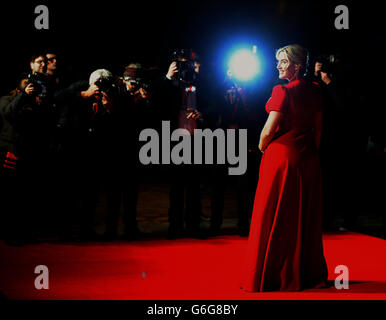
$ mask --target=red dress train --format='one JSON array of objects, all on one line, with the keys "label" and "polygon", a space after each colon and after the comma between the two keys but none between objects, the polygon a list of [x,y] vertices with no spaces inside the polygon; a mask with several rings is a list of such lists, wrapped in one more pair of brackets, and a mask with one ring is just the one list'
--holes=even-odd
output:
[{"label": "red dress train", "polygon": [[319,90],[315,84],[303,79],[292,81],[285,85],[278,85],[273,88],[272,95],[265,106],[268,113],[273,110],[282,112],[284,116],[272,140],[264,151],[260,167],[258,184],[256,192],[242,283],[241,287],[247,291],[297,291],[324,285],[327,280],[327,268],[323,253],[322,234],[322,205],[321,176],[320,165],[315,143],[314,132],[316,113],[321,110],[321,98]]}]

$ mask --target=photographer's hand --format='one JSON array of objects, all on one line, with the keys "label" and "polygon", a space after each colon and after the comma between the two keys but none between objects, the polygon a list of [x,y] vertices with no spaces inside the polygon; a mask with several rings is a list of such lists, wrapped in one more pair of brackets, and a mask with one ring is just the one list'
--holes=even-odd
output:
[{"label": "photographer's hand", "polygon": [[34,85],[33,87],[33,83],[29,83],[26,87],[25,90],[24,90],[27,95],[33,95],[33,94],[35,90]]},{"label": "photographer's hand", "polygon": [[102,90],[101,95],[102,93],[101,101],[103,106],[107,112],[111,112],[113,108],[113,99],[104,92]]},{"label": "photographer's hand", "polygon": [[138,103],[142,100],[147,100],[149,98],[149,94],[148,93],[145,89],[141,88],[139,88],[134,94],[134,102],[137,103]]},{"label": "photographer's hand", "polygon": [[85,99],[93,97],[95,94],[99,94],[100,92],[98,86],[94,85],[96,84],[91,84],[87,90],[85,91],[81,91],[81,97]]},{"label": "photographer's hand", "polygon": [[200,113],[195,109],[191,108],[187,108],[186,111],[187,113],[186,118],[189,119],[197,120],[201,120],[203,119],[201,113]]},{"label": "photographer's hand", "polygon": [[177,67],[177,63],[175,61],[171,63],[169,67],[168,73],[167,73],[166,77],[171,80],[178,71]]},{"label": "photographer's hand", "polygon": [[145,89],[141,88],[140,87],[138,91],[142,99],[147,99],[149,97],[148,93]]},{"label": "photographer's hand", "polygon": [[330,84],[331,80],[332,81],[331,79],[326,72],[322,72],[322,71],[320,72],[322,81],[327,85]]}]

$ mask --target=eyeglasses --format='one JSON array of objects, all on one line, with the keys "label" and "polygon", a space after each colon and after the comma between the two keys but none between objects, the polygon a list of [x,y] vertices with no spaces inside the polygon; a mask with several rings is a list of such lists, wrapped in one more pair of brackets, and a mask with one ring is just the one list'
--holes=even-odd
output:
[{"label": "eyeglasses", "polygon": [[52,58],[47,58],[47,61],[53,62],[52,61],[56,60],[56,57],[50,57]]}]

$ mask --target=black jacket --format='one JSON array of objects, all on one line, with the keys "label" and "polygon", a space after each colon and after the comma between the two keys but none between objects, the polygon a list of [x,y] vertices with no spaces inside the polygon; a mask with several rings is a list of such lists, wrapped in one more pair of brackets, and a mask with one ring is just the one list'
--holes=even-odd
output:
[{"label": "black jacket", "polygon": [[24,160],[43,163],[46,157],[53,154],[57,149],[57,140],[60,123],[63,122],[63,109],[55,103],[55,96],[54,94],[48,99],[38,104],[35,96],[29,96],[22,92],[15,97],[11,96],[5,96],[0,99],[0,113],[3,123],[0,135],[0,143],[2,148],[15,154],[20,160]]},{"label": "black jacket", "polygon": [[[178,128],[178,116],[182,106],[183,92],[185,85],[178,80],[174,79],[170,80],[165,75],[162,82],[163,102],[161,107],[164,111],[164,115],[162,120],[170,120],[172,130]],[[197,110],[202,116],[203,120],[197,120],[197,128],[203,128],[208,127],[211,119],[211,112],[213,112],[213,92],[209,82],[201,78],[193,84],[196,88],[197,106]]]},{"label": "black jacket", "polygon": [[0,139],[0,149],[3,152],[10,152],[15,153],[15,149],[17,137],[16,129],[15,131],[12,123],[14,123],[17,108],[21,105],[20,101],[24,97],[21,95],[16,96],[8,95],[0,98],[0,120],[1,124]]}]

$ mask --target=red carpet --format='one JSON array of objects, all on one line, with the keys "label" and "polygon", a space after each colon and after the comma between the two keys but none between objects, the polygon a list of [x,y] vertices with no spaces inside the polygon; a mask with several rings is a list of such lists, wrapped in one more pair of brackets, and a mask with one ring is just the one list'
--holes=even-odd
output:
[{"label": "red carpet", "polygon": [[[21,247],[11,247],[0,242],[0,290],[7,299],[102,299],[163,300],[198,299],[202,300],[279,299],[291,300],[296,299],[338,300],[345,299],[386,300],[386,240],[355,233],[324,234],[324,249],[329,271],[329,279],[334,280],[338,275],[334,273],[336,265],[346,265],[349,269],[349,290],[338,290],[333,286],[327,289],[309,290],[301,292],[273,293],[247,293],[239,290],[240,271],[247,239],[236,236],[225,236],[204,240],[183,239],[171,241],[165,240],[145,240],[133,242],[124,242],[72,244],[43,243]],[[34,286],[35,276],[34,270],[37,265],[46,265],[49,270],[49,289],[36,290]]]}]

